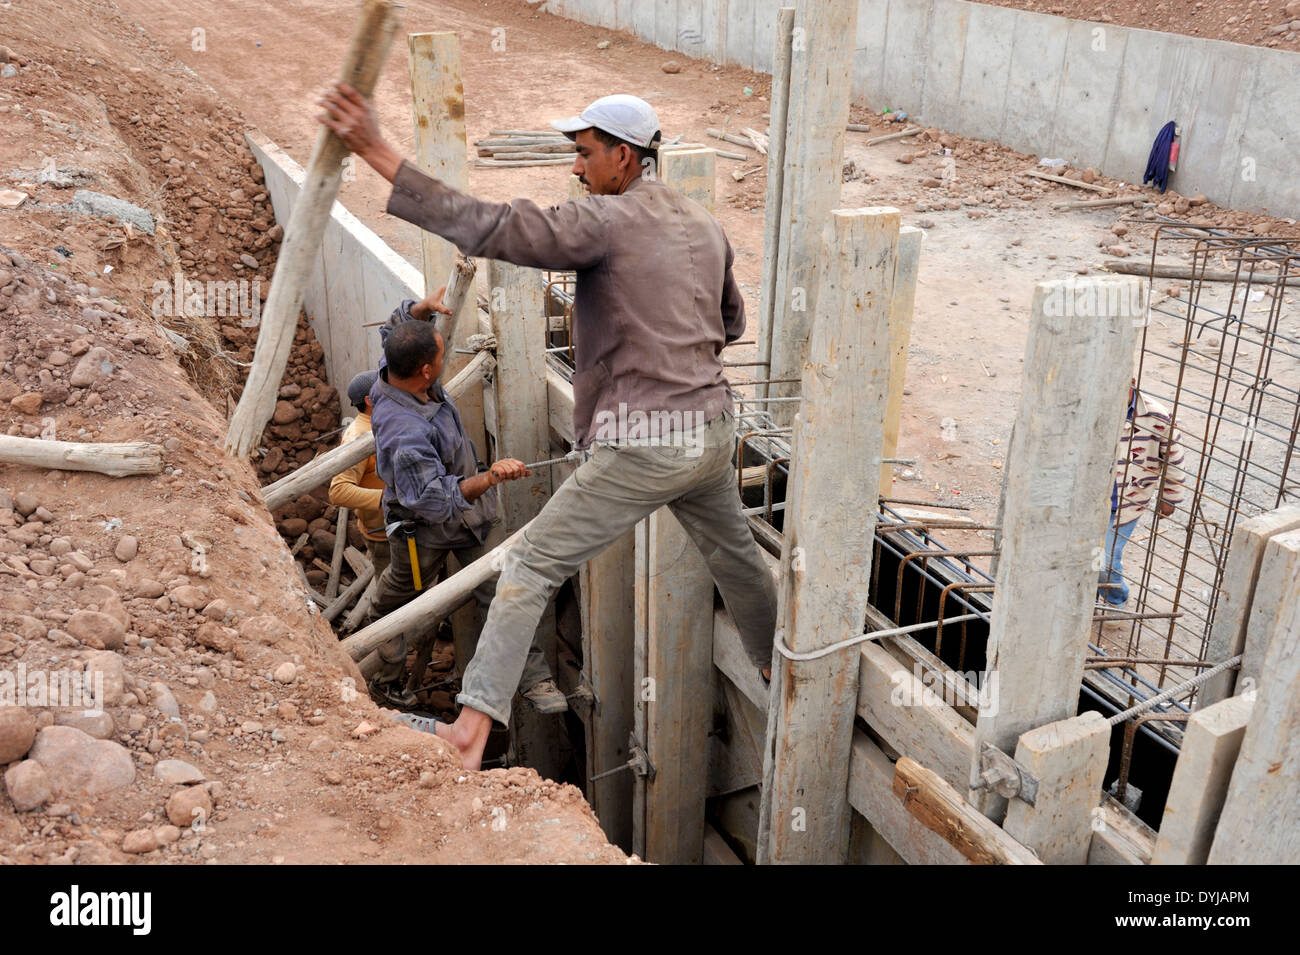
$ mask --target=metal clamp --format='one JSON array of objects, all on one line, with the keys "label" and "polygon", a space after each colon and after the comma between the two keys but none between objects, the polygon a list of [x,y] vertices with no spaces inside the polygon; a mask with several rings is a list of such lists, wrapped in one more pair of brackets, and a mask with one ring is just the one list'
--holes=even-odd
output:
[{"label": "metal clamp", "polygon": [[982,742],[979,756],[980,781],[976,788],[988,789],[1005,798],[1015,797],[1032,806],[1036,804],[1038,780],[1011,757],[987,742]]},{"label": "metal clamp", "polygon": [[623,764],[590,777],[591,782],[607,777],[619,772],[630,769],[634,775],[652,782],[656,775],[656,771],[646,751],[632,734],[629,738],[629,746],[630,758]]}]

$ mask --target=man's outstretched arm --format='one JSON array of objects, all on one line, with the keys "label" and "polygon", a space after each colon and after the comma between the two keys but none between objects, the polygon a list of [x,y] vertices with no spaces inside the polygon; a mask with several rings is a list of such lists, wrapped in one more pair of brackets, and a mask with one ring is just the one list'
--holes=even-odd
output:
[{"label": "man's outstretched arm", "polygon": [[526,199],[507,204],[484,202],[459,191],[420,171],[414,164],[407,162],[381,138],[373,108],[349,85],[338,83],[317,102],[326,110],[317,119],[339,136],[345,145],[394,186],[386,211],[449,240],[465,255],[499,259],[528,267],[556,269],[582,269],[595,265],[604,256],[606,223],[598,202],[569,202],[545,210]]}]

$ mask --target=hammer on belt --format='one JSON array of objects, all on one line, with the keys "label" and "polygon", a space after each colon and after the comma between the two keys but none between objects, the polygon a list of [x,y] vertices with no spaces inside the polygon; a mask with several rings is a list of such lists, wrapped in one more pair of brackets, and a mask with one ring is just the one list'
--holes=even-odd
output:
[{"label": "hammer on belt", "polygon": [[414,588],[417,592],[422,590],[422,583],[416,539],[416,516],[414,512],[397,502],[392,502],[387,505],[386,512],[387,522],[385,528],[386,535],[394,543],[405,540],[409,557]]}]

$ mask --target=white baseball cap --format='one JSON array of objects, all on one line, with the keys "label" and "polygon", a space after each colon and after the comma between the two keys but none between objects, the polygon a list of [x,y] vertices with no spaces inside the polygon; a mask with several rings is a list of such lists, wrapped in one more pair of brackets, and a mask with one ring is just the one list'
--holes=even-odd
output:
[{"label": "white baseball cap", "polygon": [[660,131],[659,120],[655,111],[646,101],[628,94],[615,94],[600,98],[593,102],[578,116],[552,121],[551,125],[573,140],[579,131],[593,127],[641,147],[648,147]]}]

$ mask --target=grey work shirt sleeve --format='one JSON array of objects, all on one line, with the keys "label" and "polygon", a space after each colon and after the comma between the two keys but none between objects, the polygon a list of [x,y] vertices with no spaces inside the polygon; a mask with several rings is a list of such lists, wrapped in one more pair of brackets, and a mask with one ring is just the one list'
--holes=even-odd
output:
[{"label": "grey work shirt sleeve", "polygon": [[533,268],[576,270],[593,267],[604,257],[607,247],[607,222],[600,203],[585,199],[543,209],[529,200],[517,199],[509,203],[489,203],[469,196],[424,173],[408,161],[404,161],[395,177],[386,212],[450,240],[466,256],[493,258]]},{"label": "grey work shirt sleeve", "polygon": [[734,276],[732,268],[735,253],[724,235],[726,246],[725,269],[721,304],[721,308],[726,345],[739,340],[743,333],[746,325],[744,300]]}]

